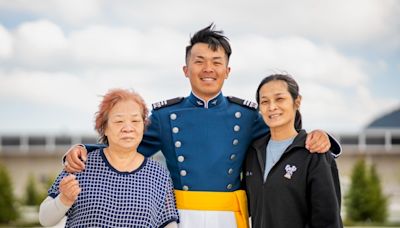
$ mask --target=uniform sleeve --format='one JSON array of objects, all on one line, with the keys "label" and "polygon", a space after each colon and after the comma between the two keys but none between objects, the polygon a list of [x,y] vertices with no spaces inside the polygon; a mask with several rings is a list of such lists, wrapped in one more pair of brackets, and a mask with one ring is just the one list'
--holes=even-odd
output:
[{"label": "uniform sleeve", "polygon": [[138,151],[142,154],[147,157],[149,157],[153,155],[161,149],[161,124],[158,115],[153,111],[149,118],[150,122],[145,131],[142,141],[139,146]]},{"label": "uniform sleeve", "polygon": [[251,191],[247,190],[246,178],[246,173],[245,173],[247,169],[247,159],[249,152],[249,148],[246,152],[246,156],[242,166],[241,177],[241,189],[244,190],[245,190],[247,199],[247,208],[249,217],[251,218],[251,213],[250,196],[250,192]]},{"label": "uniform sleeve", "polygon": [[334,175],[332,172],[331,166],[329,161],[333,158],[329,152],[325,154],[314,154],[310,164],[309,175],[307,181],[307,195],[311,210],[310,223],[310,227],[333,228],[342,227],[341,223],[339,202],[338,198],[337,189],[335,186]]},{"label": "uniform sleeve", "polygon": [[179,218],[178,213],[176,206],[176,203],[174,194],[172,181],[168,174],[168,176],[167,180],[163,183],[165,183],[165,188],[164,190],[166,195],[164,204],[161,209],[159,219],[160,217],[160,227],[164,227],[171,223],[172,222],[179,222]]},{"label": "uniform sleeve", "polygon": [[269,130],[269,128],[265,123],[261,115],[260,115],[257,111],[256,116],[253,126],[252,131],[252,141],[253,141],[267,134]]},{"label": "uniform sleeve", "polygon": [[86,149],[88,153],[96,150],[99,149],[107,147],[106,145],[102,144],[84,144],[84,146]]},{"label": "uniform sleeve", "polygon": [[340,143],[332,136],[328,134],[329,140],[330,140],[331,146],[330,150],[333,156],[336,157],[340,156],[341,152],[342,154],[342,149]]}]

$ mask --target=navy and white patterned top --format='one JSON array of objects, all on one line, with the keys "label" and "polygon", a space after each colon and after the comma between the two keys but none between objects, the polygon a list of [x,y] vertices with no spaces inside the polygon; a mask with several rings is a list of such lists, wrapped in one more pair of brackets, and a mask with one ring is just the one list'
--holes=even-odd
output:
[{"label": "navy and white patterned top", "polygon": [[[173,221],[178,221],[178,213],[174,196],[172,184],[168,171],[157,162],[153,160],[146,158],[139,168],[131,172],[121,172],[112,167],[106,158],[102,148],[88,154],[85,171],[75,174],[81,188],[81,192],[75,202],[66,214],[68,217],[66,223],[66,227],[163,227]],[[48,191],[50,197],[55,198],[59,193],[59,183],[68,173],[62,171]]]}]

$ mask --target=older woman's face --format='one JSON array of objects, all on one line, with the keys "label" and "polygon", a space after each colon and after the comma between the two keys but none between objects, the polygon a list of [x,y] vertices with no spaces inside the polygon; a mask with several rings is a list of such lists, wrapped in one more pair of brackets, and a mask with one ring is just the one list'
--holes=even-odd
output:
[{"label": "older woman's face", "polygon": [[134,149],[136,150],[141,141],[143,137],[144,129],[144,122],[142,117],[142,113],[139,105],[135,102],[131,100],[127,100],[118,102],[110,111],[108,118],[107,126],[105,130],[105,134],[107,137],[110,146],[116,148],[130,150]]}]

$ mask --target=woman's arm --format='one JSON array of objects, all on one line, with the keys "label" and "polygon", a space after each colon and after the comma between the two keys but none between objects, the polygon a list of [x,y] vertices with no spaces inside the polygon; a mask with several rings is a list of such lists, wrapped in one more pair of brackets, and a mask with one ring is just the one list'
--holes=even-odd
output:
[{"label": "woman's arm", "polygon": [[59,195],[55,198],[49,197],[49,196],[41,203],[39,213],[39,220],[41,225],[44,226],[53,226],[60,222],[65,215],[68,210],[69,210],[70,206],[66,206],[62,203],[60,199],[60,195]]},{"label": "woman's arm", "polygon": [[172,222],[165,226],[165,228],[178,228],[178,224],[174,221],[175,222]]},{"label": "woman's arm", "polygon": [[309,194],[309,199],[311,211],[310,222],[311,227],[332,228],[342,227],[340,212],[340,199],[338,199],[340,188],[334,186],[340,182],[333,180],[339,175],[332,173],[333,169],[331,169],[331,163],[335,162],[331,153],[324,154],[314,154],[309,169],[309,177],[307,182],[307,186]]}]

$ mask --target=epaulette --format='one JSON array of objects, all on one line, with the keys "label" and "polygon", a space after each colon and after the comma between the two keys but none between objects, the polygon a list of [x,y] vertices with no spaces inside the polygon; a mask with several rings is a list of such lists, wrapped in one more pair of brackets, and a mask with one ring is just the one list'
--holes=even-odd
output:
[{"label": "epaulette", "polygon": [[248,108],[252,109],[257,110],[258,105],[257,104],[257,103],[247,100],[244,100],[233,96],[229,96],[227,97],[230,102],[235,103]]},{"label": "epaulette", "polygon": [[181,102],[184,100],[184,97],[176,97],[178,98],[168,99],[170,100],[165,100],[158,102],[152,104],[152,106],[153,110],[157,110],[163,108],[163,107],[167,107]]}]

